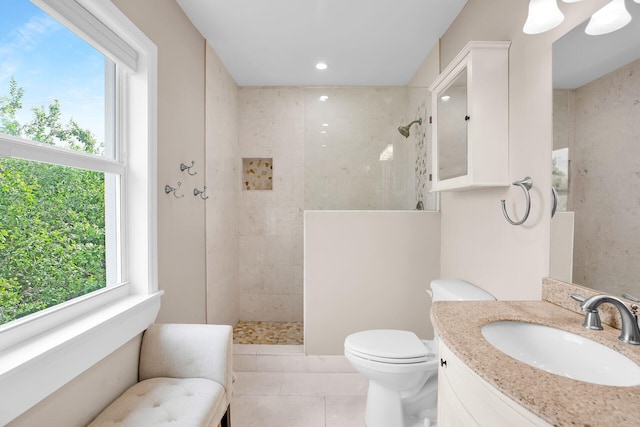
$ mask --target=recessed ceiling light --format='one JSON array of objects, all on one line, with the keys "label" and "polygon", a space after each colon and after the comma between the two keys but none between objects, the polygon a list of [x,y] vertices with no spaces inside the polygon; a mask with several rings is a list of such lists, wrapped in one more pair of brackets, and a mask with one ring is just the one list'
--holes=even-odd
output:
[{"label": "recessed ceiling light", "polygon": [[323,102],[329,99],[330,98],[326,95],[323,95],[319,97],[319,101],[322,101]]},{"label": "recessed ceiling light", "polygon": [[328,66],[327,64],[323,62],[320,62],[315,65],[316,69],[321,70],[325,70],[329,67]]},{"label": "recessed ceiling light", "polygon": [[441,100],[447,102],[445,101],[449,101],[451,97],[449,95],[445,95],[441,97]]},{"label": "recessed ceiling light", "polygon": [[327,123],[323,123],[322,125],[323,127],[327,127],[330,125]]}]

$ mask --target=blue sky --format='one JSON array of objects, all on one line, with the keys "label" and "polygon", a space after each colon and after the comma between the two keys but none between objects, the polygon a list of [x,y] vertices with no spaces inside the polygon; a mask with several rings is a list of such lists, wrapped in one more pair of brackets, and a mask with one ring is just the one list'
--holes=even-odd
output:
[{"label": "blue sky", "polygon": [[24,87],[23,110],[19,117],[23,124],[32,117],[31,108],[38,106],[48,106],[55,98],[60,101],[63,119],[65,124],[72,116],[81,127],[90,129],[100,142],[104,142],[104,56],[30,2],[29,0],[0,0],[0,95],[8,95],[10,78],[14,76],[19,86]]}]

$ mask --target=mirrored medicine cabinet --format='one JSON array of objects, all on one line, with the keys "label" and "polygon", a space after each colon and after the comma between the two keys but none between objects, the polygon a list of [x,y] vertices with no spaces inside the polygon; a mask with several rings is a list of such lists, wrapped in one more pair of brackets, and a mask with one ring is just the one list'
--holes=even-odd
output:
[{"label": "mirrored medicine cabinet", "polygon": [[433,191],[464,190],[475,188],[506,186],[510,185],[508,173],[508,50],[511,42],[505,41],[495,42],[469,42],[464,48],[443,71],[430,87],[432,93],[433,171]]}]

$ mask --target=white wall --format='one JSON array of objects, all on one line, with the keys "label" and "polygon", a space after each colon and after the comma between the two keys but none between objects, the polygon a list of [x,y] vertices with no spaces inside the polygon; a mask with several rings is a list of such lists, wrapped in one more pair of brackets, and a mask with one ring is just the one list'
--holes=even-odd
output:
[{"label": "white wall", "polygon": [[439,278],[440,216],[439,212],[411,211],[305,211],[305,310],[304,327],[306,353],[320,355],[343,354],[344,339],[350,334],[362,330],[385,328],[412,330],[421,338],[426,339],[433,337],[433,329],[429,317],[431,301],[426,292],[432,279]]},{"label": "white wall", "polygon": [[519,188],[493,189],[441,194],[442,229],[441,270],[442,277],[454,277],[466,280],[483,288],[500,299],[539,299],[541,295],[541,279],[549,273],[549,239],[550,225],[552,120],[551,43],[603,5],[605,1],[570,4],[559,3],[565,12],[565,22],[557,29],[548,33],[533,36],[524,34],[522,28],[527,15],[527,1],[498,0],[492,1],[470,0],[441,39],[439,52],[441,69],[445,67],[469,40],[508,40],[512,42],[509,54],[509,171],[512,181],[531,175],[533,179],[531,218],[522,226],[516,227],[507,223],[501,212],[500,199],[506,199],[508,210],[523,209],[523,196]]},{"label": "white wall", "polygon": [[88,424],[107,406],[125,390],[138,381],[138,363],[141,340],[141,334],[126,344],[63,387],[11,422],[6,427],[22,427],[45,426],[83,427]]},{"label": "white wall", "polygon": [[574,212],[563,212],[557,211],[551,222],[550,259],[549,276],[568,283],[572,282],[573,255],[574,243]]},{"label": "white wall", "polygon": [[[205,265],[205,203],[191,193],[195,187],[202,188],[205,184],[205,77],[204,39],[191,23],[175,1],[136,0],[113,0],[115,4],[158,46],[158,145],[157,149],[158,193],[158,272],[159,288],[165,292],[158,318],[159,322],[206,323]],[[185,198],[177,199],[164,193],[164,186],[168,184],[175,187],[178,181],[182,182],[181,191],[185,194]],[[180,163],[190,164],[193,159],[197,163],[192,170],[198,173],[195,177],[180,171]]]},{"label": "white wall", "polygon": [[238,197],[240,174],[238,163],[238,87],[209,44],[206,48],[206,157],[207,189],[206,216],[207,312],[207,322],[214,324],[226,324],[235,325],[239,319],[239,295],[238,282],[239,264],[238,231],[239,204]]}]

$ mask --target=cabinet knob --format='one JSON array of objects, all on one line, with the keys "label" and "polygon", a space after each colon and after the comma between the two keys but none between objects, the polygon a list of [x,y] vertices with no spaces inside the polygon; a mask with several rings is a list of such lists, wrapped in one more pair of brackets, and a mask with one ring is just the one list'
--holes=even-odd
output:
[{"label": "cabinet knob", "polygon": [[464,119],[465,121],[469,121],[470,120],[470,116],[466,115],[465,115]]},{"label": "cabinet knob", "polygon": [[446,360],[442,359],[441,357],[440,359],[440,366],[442,367],[446,367],[447,363]]}]

